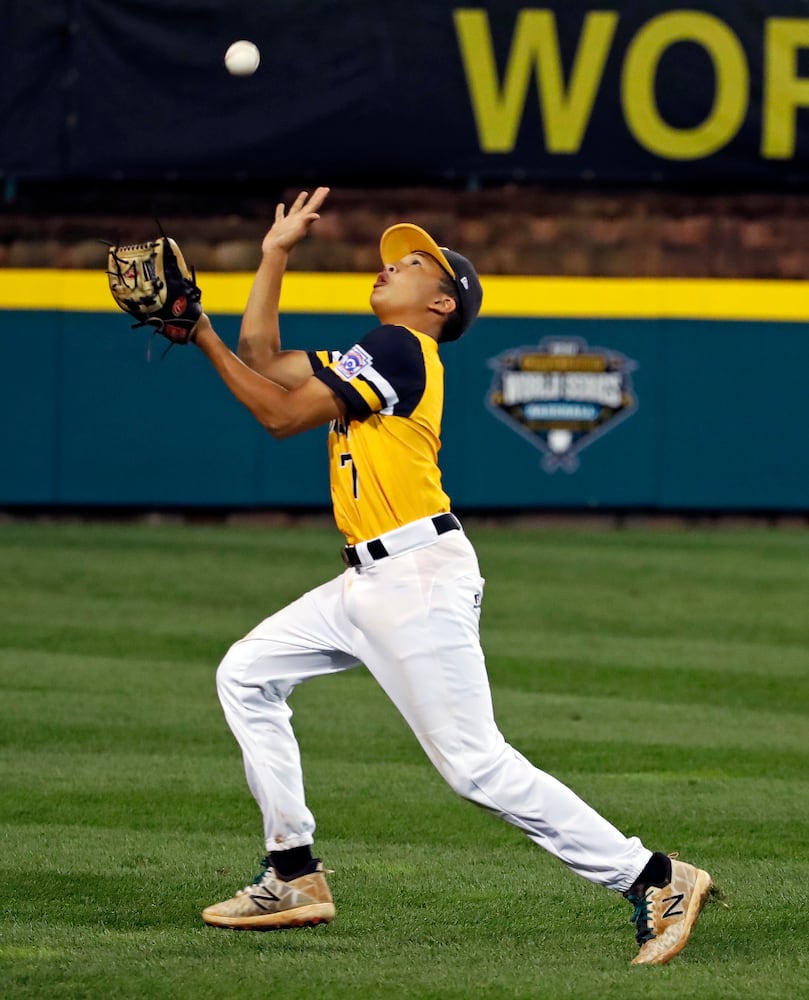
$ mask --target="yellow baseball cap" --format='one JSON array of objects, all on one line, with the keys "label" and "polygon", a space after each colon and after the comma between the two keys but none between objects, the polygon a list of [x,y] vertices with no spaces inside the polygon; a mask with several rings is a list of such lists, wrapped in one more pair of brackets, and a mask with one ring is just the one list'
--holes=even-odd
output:
[{"label": "yellow baseball cap", "polygon": [[423,229],[416,224],[402,223],[390,227],[383,233],[380,242],[380,252],[383,264],[395,263],[410,253],[418,251],[431,255],[453,280],[457,292],[461,322],[453,334],[442,339],[457,340],[471,325],[477,317],[482,303],[482,288],[475,268],[467,258],[448,248],[442,247]]}]

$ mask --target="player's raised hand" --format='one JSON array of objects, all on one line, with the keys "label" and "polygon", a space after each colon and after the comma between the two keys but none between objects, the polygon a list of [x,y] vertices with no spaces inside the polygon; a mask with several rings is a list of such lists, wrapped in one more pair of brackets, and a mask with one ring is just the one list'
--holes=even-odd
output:
[{"label": "player's raised hand", "polygon": [[313,222],[320,218],[318,212],[329,192],[329,187],[319,187],[310,195],[305,191],[301,192],[288,209],[281,202],[276,208],[275,221],[262,242],[262,252],[266,253],[274,249],[289,251],[306,235]]}]

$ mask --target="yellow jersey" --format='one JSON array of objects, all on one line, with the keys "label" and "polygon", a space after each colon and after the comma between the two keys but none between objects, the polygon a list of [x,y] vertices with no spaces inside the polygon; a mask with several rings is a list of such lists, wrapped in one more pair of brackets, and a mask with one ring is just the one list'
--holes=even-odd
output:
[{"label": "yellow jersey", "polygon": [[314,373],[346,403],[346,419],[330,423],[328,439],[331,495],[336,523],[350,545],[367,540],[415,520],[450,510],[450,500],[442,488],[438,460],[444,392],[443,368],[435,339],[420,332],[394,324],[376,327],[345,353],[324,351],[308,352]]}]

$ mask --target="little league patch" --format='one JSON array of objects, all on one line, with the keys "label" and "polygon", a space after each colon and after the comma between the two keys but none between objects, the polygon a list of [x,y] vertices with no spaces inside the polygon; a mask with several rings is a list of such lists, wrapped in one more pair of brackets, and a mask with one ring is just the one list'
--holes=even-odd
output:
[{"label": "little league patch", "polygon": [[373,360],[372,356],[361,347],[359,345],[355,345],[341,357],[339,362],[336,367],[337,372],[343,376],[346,380],[352,379],[371,364]]}]

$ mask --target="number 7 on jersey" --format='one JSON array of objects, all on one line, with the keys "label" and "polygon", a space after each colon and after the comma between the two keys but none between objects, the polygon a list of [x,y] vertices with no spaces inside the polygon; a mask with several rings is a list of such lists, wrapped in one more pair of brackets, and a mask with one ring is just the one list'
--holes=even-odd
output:
[{"label": "number 7 on jersey", "polygon": [[350,465],[351,469],[352,485],[352,492],[355,500],[359,500],[358,481],[358,477],[357,470],[352,457],[351,453],[340,453],[340,467],[343,468],[347,465]]}]

